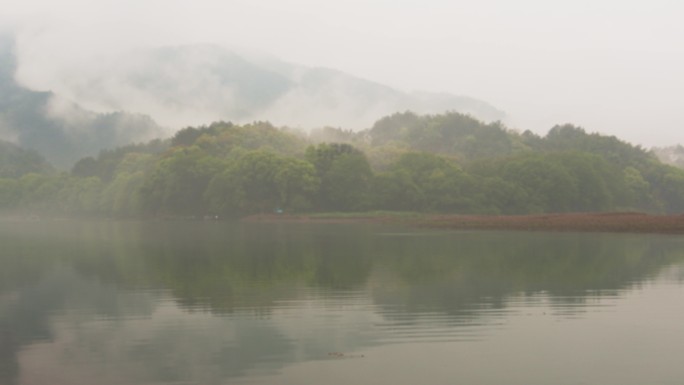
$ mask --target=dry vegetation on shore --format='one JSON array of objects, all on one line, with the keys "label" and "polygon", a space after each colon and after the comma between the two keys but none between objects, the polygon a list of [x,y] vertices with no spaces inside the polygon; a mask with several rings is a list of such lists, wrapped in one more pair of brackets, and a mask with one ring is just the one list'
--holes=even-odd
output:
[{"label": "dry vegetation on shore", "polygon": [[386,214],[360,215],[355,216],[349,215],[337,216],[333,214],[312,216],[304,215],[278,215],[264,214],[247,217],[242,220],[252,222],[326,223],[398,223],[429,228],[456,229],[543,231],[611,232],[642,233],[684,234],[684,215],[657,215],[628,212],[612,212],[610,213],[576,213],[498,216],[474,215],[418,215],[414,216]]}]

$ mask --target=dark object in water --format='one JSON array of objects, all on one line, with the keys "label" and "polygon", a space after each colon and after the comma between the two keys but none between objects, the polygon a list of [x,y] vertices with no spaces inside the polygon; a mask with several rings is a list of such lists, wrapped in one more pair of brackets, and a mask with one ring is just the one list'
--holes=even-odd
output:
[{"label": "dark object in water", "polygon": [[329,357],[334,358],[362,358],[365,356],[361,354],[355,354],[349,355],[351,354],[345,354],[341,352],[329,352],[328,355]]}]

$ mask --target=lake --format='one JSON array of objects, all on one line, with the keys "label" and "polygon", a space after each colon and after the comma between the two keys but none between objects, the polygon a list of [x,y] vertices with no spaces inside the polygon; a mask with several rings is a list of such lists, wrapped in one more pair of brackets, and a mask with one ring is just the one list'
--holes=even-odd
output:
[{"label": "lake", "polygon": [[368,224],[247,224],[220,222],[155,222],[1,221],[0,232],[0,384],[248,384],[588,384],[683,384],[684,368],[684,237],[657,235],[547,233],[418,230],[405,227]]}]

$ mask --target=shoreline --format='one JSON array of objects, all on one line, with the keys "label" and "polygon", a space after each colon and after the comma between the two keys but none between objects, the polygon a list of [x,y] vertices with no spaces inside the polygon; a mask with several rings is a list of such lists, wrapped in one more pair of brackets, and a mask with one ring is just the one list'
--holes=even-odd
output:
[{"label": "shoreline", "polygon": [[463,230],[543,231],[588,232],[641,233],[666,234],[684,234],[684,215],[659,215],[631,212],[608,212],[604,213],[574,213],[519,215],[445,215],[435,214],[395,215],[391,213],[375,214],[316,214],[312,215],[268,214],[251,215],[240,220],[246,222],[279,223],[392,223],[427,228]]},{"label": "shoreline", "polygon": [[74,220],[163,222],[168,221],[195,221],[199,222],[216,221],[236,221],[244,223],[320,224],[386,224],[429,229],[460,230],[522,231],[557,232],[597,232],[659,234],[684,234],[684,214],[665,215],[630,212],[570,213],[511,215],[473,215],[451,214],[432,214],[405,212],[334,213],[293,214],[259,214],[229,219],[188,217],[142,218],[87,218],[40,216],[0,216],[0,223],[33,223]]}]

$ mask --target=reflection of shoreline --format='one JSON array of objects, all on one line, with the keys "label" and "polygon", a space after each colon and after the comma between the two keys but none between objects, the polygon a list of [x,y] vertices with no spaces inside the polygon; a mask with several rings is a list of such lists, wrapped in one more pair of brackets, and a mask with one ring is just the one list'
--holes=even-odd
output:
[{"label": "reflection of shoreline", "polygon": [[[139,382],[214,383],[240,382],[309,362],[371,365],[367,350],[385,346],[444,343],[454,346],[472,346],[509,327],[509,320],[531,328],[566,319],[587,319],[621,296],[650,285],[640,285],[670,266],[684,261],[681,238],[645,235],[526,233],[471,231],[397,231],[397,226],[356,224],[318,225],[315,219],[308,225],[209,223],[185,221],[153,222],[48,222],[0,226],[0,266],[0,293],[17,293],[4,311],[0,305],[0,334],[4,327],[12,332],[12,340],[0,340],[0,355],[17,369],[0,366],[0,383],[77,383],[91,383],[95,372],[103,385]],[[365,355],[364,360],[331,359],[330,352]],[[401,224],[399,214],[389,224]]]},{"label": "reflection of shoreline", "polygon": [[243,218],[244,222],[289,223],[397,223],[423,227],[477,230],[557,231],[588,232],[649,233],[660,234],[684,234],[684,215],[657,215],[627,212],[623,213],[572,213],[554,214],[490,216],[486,215],[420,215],[410,216],[387,214],[331,215],[287,215],[265,214],[256,215]]},{"label": "reflection of shoreline", "polygon": [[509,230],[545,231],[609,232],[680,234],[684,233],[684,215],[654,215],[639,213],[568,213],[564,214],[530,215],[520,216],[438,216],[427,219],[421,224],[428,227],[462,229],[486,229]]}]

